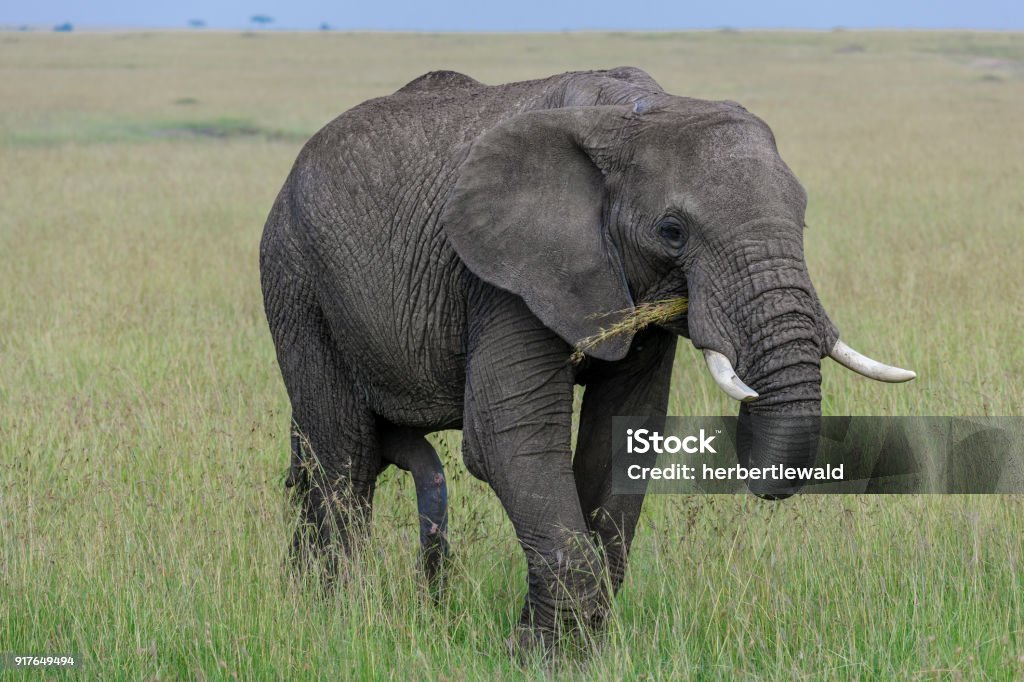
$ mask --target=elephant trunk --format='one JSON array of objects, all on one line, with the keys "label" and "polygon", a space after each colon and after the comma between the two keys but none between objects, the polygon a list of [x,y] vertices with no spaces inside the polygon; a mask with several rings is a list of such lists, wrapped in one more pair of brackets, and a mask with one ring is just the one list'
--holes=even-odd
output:
[{"label": "elephant trunk", "polygon": [[757,400],[741,404],[737,424],[736,441],[738,460],[742,466],[766,471],[764,477],[747,481],[750,491],[766,499],[783,499],[796,493],[803,484],[798,469],[813,466],[817,455],[818,438],[820,430],[821,402],[820,345],[810,339],[801,339],[779,345],[755,357],[748,376],[759,395]]},{"label": "elephant trunk", "polygon": [[[772,478],[749,479],[749,490],[768,499],[781,499],[796,493],[802,482],[786,469],[813,466],[816,457],[821,411],[821,361],[823,348],[835,342],[838,335],[822,309],[805,270],[792,282],[782,282],[778,277],[756,276],[746,279],[745,286],[728,298],[723,288],[701,287],[710,280],[691,279],[692,309],[689,318],[692,341],[704,350],[710,373],[721,388],[740,403],[736,437],[738,461],[742,466],[764,470]],[[760,273],[782,271],[782,267],[760,269]]]},{"label": "elephant trunk", "polygon": [[[691,317],[691,331],[698,332],[692,338],[703,347],[709,370],[722,391],[741,402],[736,437],[738,462],[747,468],[772,469],[771,478],[748,479],[751,492],[768,499],[783,499],[797,492],[806,480],[800,477],[798,469],[813,466],[816,458],[821,416],[821,386],[820,359],[827,355],[849,369],[878,381],[903,382],[915,378],[915,372],[881,363],[859,353],[840,340],[838,331],[825,314],[809,281],[804,277],[799,286],[773,288],[751,298],[755,302],[737,306],[748,314],[734,323],[741,341],[731,345],[740,361],[737,372],[728,357],[707,344],[708,335],[700,333],[708,322],[697,316]],[[728,349],[729,342],[719,337],[718,344]],[[723,328],[720,320],[712,328]]]},{"label": "elephant trunk", "polygon": [[[686,331],[697,348],[703,349],[710,373],[723,391],[741,403],[736,437],[740,464],[753,468],[812,466],[816,457],[821,413],[821,359],[828,356],[849,369],[876,380],[899,383],[914,378],[915,373],[872,360],[843,343],[820,302],[808,274],[803,256],[802,233],[794,223],[780,226],[777,221],[764,220],[743,222],[748,237],[726,246],[712,243],[706,258],[694,264],[687,273],[689,300]],[[776,500],[793,494],[800,486],[801,480],[776,476],[770,480],[751,480],[751,491]],[[777,235],[769,238],[753,238],[754,230],[777,229]]]}]

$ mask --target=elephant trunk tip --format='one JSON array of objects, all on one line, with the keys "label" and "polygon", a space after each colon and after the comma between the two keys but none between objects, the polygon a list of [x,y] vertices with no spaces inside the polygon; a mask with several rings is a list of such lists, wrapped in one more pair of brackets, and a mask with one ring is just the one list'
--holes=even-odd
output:
[{"label": "elephant trunk tip", "polygon": [[749,490],[762,499],[773,501],[783,500],[797,493],[806,481],[804,477],[815,464],[821,427],[821,414],[752,414],[745,405],[737,421],[736,445],[739,462],[744,467],[769,471],[772,475],[747,481]]}]

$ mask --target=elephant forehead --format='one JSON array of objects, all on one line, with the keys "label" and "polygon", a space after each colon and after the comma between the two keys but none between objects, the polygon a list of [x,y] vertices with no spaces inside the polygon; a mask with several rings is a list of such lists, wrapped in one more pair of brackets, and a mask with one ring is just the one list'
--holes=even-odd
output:
[{"label": "elephant forehead", "polygon": [[664,163],[642,162],[634,165],[631,172],[632,180],[625,183],[626,192],[637,189],[645,199],[659,204],[661,208],[671,207],[705,219],[733,216],[750,220],[761,215],[776,215],[800,222],[807,200],[806,192],[796,177],[778,156],[734,154],[717,156],[712,163],[691,158],[689,164],[674,158]]},{"label": "elephant forehead", "polygon": [[666,143],[681,143],[696,149],[710,145],[717,149],[734,146],[763,146],[774,149],[774,136],[769,126],[760,118],[733,104],[669,97],[660,102],[657,110],[637,116],[641,137],[662,147]]},{"label": "elephant forehead", "polygon": [[736,203],[740,198],[744,202],[754,204],[766,204],[777,203],[802,207],[806,199],[806,193],[793,173],[778,157],[736,156],[717,159],[715,163],[702,166],[696,171],[694,186],[699,193],[710,198],[717,197],[729,203]]},{"label": "elephant forehead", "polygon": [[679,116],[663,117],[655,124],[646,126],[629,140],[628,164],[635,170],[646,175],[676,175],[682,178],[696,173],[713,171],[720,166],[748,162],[769,167],[777,166],[786,168],[779,157],[771,131],[761,121],[733,116],[723,118],[718,117],[710,121],[703,117],[694,120]]},{"label": "elephant forehead", "polygon": [[774,136],[766,124],[753,116],[733,114],[729,116],[717,118],[709,121],[704,125],[699,126],[694,136],[697,154],[703,159],[726,158],[744,158],[777,156]]}]

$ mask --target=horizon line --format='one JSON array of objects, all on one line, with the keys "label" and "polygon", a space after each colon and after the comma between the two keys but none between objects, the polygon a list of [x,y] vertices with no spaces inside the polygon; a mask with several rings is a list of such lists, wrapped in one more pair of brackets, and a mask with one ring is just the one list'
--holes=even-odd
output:
[{"label": "horizon line", "polygon": [[803,27],[755,27],[733,26],[698,27],[645,28],[488,29],[448,29],[309,27],[263,27],[259,28],[243,26],[233,27],[207,26],[199,27],[162,25],[158,26],[132,25],[77,24],[73,21],[41,24],[0,22],[0,32],[31,33],[54,33],[55,29],[68,23],[75,29],[64,33],[162,32],[207,33],[343,33],[432,34],[482,34],[486,35],[517,34],[616,33],[782,33],[789,32],[812,33],[877,32],[925,32],[1002,33],[1023,33],[1024,28],[989,28],[890,26],[837,26],[829,28]]}]

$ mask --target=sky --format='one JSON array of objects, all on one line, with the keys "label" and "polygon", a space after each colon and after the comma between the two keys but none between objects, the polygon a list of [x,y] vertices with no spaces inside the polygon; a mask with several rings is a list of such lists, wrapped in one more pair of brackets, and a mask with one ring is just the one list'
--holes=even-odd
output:
[{"label": "sky", "polygon": [[340,30],[491,31],[637,30],[712,29],[727,27],[744,29],[917,28],[922,29],[953,28],[987,30],[1024,30],[1024,0],[855,0],[835,3],[829,0],[677,0],[425,0],[387,0],[352,2],[330,2],[326,0],[243,0],[156,2],[133,0],[0,0],[0,25],[47,27],[69,21],[77,27],[115,27],[166,28],[185,27],[190,19],[202,19],[209,28],[242,28],[250,26],[250,17],[259,14],[274,18],[271,27],[282,29],[314,29],[325,23]]}]

